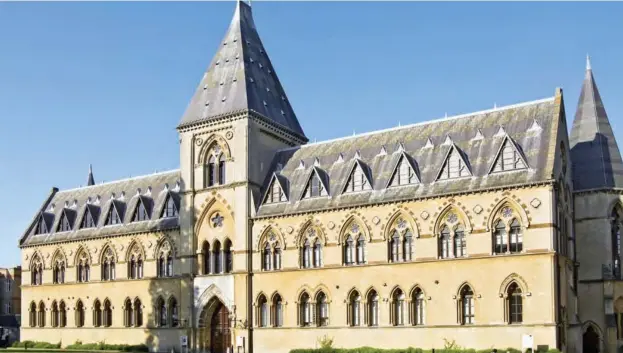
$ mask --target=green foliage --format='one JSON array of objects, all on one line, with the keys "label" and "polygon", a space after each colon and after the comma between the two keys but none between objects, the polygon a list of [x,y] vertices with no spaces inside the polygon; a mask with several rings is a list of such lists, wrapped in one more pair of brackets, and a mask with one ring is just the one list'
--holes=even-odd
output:
[{"label": "green foliage", "polygon": [[329,351],[333,349],[333,345],[334,339],[328,336],[329,335],[324,335],[324,336],[317,340],[321,350],[325,351]]},{"label": "green foliage", "polygon": [[[149,352],[148,347],[144,344],[137,345],[117,344],[107,344],[104,342],[85,344],[78,340],[73,344],[69,345],[64,349],[87,351],[111,351],[134,352]],[[45,342],[29,341],[22,341],[20,342],[14,342],[11,347],[18,348],[27,348],[50,349],[61,349],[61,343],[54,344]]]},{"label": "green foliage", "polygon": [[[398,349],[384,349],[369,347],[364,347],[348,349],[340,348],[326,347],[315,349],[294,349],[289,352],[292,353],[432,353],[431,349],[412,348],[414,347]],[[445,340],[445,348],[435,349],[435,353],[489,353],[493,352],[493,348],[479,350],[462,348],[453,341],[449,341]],[[497,353],[521,353],[521,351],[514,348],[498,348]],[[547,353],[557,353],[551,350]],[[334,342],[331,338],[331,344]]]}]

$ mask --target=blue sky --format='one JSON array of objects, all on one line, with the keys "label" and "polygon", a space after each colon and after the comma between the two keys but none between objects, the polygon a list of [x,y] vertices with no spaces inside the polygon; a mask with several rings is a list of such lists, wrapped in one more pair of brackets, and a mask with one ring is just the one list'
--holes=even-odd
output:
[{"label": "blue sky", "polygon": [[[595,76],[617,137],[621,143],[623,106],[623,48],[621,44],[623,3],[536,3],[308,2],[254,2],[253,7],[256,24],[268,53],[310,141],[328,139],[358,133],[484,109],[552,96],[557,86],[564,89],[567,117],[571,124],[583,77],[586,52],[591,54]],[[176,125],[229,24],[234,8],[234,2],[82,3],[0,3],[0,184],[3,190],[0,205],[0,266],[19,264],[18,240],[53,186],[63,189],[85,185],[89,163],[93,164],[97,183],[179,167],[179,152]]]}]

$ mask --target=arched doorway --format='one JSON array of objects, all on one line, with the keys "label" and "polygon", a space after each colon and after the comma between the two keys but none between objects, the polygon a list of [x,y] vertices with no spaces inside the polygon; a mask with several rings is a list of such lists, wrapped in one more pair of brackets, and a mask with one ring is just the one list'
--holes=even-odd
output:
[{"label": "arched doorway", "polygon": [[589,325],[583,335],[583,353],[600,353],[600,340],[599,335],[596,331],[592,325]]},{"label": "arched doorway", "polygon": [[214,297],[205,305],[201,313],[199,325],[199,352],[222,353],[227,353],[232,341],[231,336],[232,334],[230,325],[229,312],[228,308],[218,298]]}]

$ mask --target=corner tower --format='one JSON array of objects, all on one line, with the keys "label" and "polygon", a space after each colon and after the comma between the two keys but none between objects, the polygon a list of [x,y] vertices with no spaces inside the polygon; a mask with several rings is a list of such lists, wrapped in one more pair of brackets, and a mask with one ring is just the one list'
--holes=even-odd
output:
[{"label": "corner tower", "polygon": [[[192,322],[193,332],[190,338],[190,347],[202,351],[224,351],[220,345],[234,345],[234,340],[245,340],[247,350],[251,344],[247,326],[241,323],[252,321],[250,270],[250,219],[253,215],[262,184],[277,150],[306,143],[307,139],[263,45],[255,26],[250,5],[238,0],[231,23],[210,64],[203,76],[177,128],[180,135],[180,166],[182,197],[180,217],[180,227],[188,272],[192,280]],[[211,326],[217,321],[218,326],[235,324],[221,337],[211,337]]]},{"label": "corner tower", "polygon": [[623,323],[617,319],[617,307],[623,314],[623,283],[621,273],[621,256],[623,249],[621,234],[623,227],[623,161],[596,83],[590,61],[587,57],[586,71],[570,136],[570,153],[573,173],[575,214],[575,229],[579,267],[579,280],[578,291],[580,319],[583,324],[582,329],[584,345],[587,350],[591,340],[595,341],[595,334],[601,340],[601,351],[617,351],[617,331],[621,331]]}]

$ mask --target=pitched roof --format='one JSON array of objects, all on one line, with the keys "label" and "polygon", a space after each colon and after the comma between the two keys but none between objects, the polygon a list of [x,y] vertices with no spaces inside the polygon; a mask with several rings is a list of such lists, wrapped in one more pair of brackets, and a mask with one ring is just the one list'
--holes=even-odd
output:
[{"label": "pitched roof", "polygon": [[89,165],[89,171],[87,183],[87,186],[91,186],[96,184],[95,183],[92,169],[92,165]]},{"label": "pitched roof", "polygon": [[233,114],[251,111],[269,120],[282,126],[306,140],[302,129],[260,39],[254,23],[250,6],[243,1],[238,1],[235,12],[229,28],[222,42],[207,71],[204,75],[192,99],[183,116],[179,127],[183,127]]},{"label": "pitched roof", "polygon": [[[279,174],[288,180],[290,195],[288,202],[273,204],[261,204],[258,209],[258,217],[385,202],[415,199],[424,197],[514,185],[523,185],[551,181],[553,164],[548,152],[551,141],[557,138],[556,125],[562,111],[558,107],[556,97],[479,112],[328,141],[284,149],[276,154],[268,175],[282,166]],[[528,161],[528,169],[489,174],[490,169],[507,133]],[[354,193],[341,193],[340,187],[344,185],[352,169],[352,161],[358,153],[369,169],[374,190]],[[469,165],[472,176],[440,181],[436,177],[444,162],[444,158],[455,145]],[[411,158],[416,166],[420,183],[398,186],[387,185],[403,152]],[[318,168],[325,173],[329,196],[299,200],[309,176],[311,168]],[[505,134],[499,135],[500,127],[504,128]],[[320,166],[313,166],[317,158]],[[268,186],[268,177],[263,190]],[[449,138],[450,143],[443,143]],[[385,148],[386,153],[379,153]]]},{"label": "pitched roof", "polygon": [[[180,179],[179,169],[150,175],[137,177],[68,190],[54,192],[50,200],[44,204],[38,216],[28,228],[20,241],[20,246],[25,246],[62,241],[80,240],[89,238],[179,228],[179,218],[159,218],[168,194],[173,195],[174,201],[179,210],[179,201],[177,184]],[[131,216],[139,198],[153,206],[149,220],[142,222],[132,222]],[[105,226],[107,213],[111,207],[115,207],[119,213],[122,224]],[[71,231],[59,232],[58,225],[65,211],[75,215],[71,221]],[[96,225],[92,228],[81,228],[81,223],[86,212],[90,212]],[[44,234],[35,234],[36,225],[42,216],[46,223],[48,232]]]},{"label": "pitched roof", "polygon": [[587,57],[587,66],[580,96],[570,136],[570,151],[572,164],[574,188],[577,191],[604,188],[623,188],[623,163],[619,149],[595,81],[589,59]]}]

